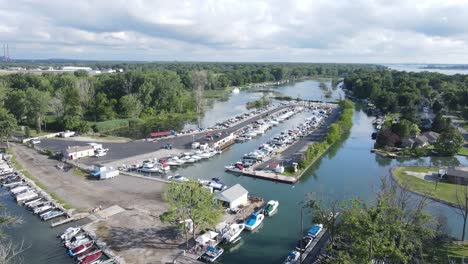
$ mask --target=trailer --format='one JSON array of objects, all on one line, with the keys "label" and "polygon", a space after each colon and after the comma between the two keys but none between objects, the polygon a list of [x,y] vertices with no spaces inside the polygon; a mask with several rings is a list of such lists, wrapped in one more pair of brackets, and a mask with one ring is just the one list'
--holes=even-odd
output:
[{"label": "trailer", "polygon": [[60,137],[64,138],[71,137],[75,135],[75,132],[73,131],[65,130],[67,131],[60,132],[59,135]]}]

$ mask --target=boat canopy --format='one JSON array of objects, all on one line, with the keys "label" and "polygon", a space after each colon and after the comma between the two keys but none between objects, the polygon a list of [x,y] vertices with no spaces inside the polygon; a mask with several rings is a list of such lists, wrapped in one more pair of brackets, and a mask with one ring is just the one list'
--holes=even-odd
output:
[{"label": "boat canopy", "polygon": [[309,228],[308,234],[312,235],[316,235],[320,230],[321,229],[319,225],[314,225],[310,230]]}]

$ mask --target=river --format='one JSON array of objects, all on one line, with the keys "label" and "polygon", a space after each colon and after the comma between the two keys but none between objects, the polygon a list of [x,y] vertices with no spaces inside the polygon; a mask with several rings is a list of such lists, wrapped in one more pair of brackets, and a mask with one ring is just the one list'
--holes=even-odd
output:
[{"label": "river", "polygon": [[[353,125],[349,137],[333,147],[307,171],[297,184],[291,185],[256,179],[244,176],[237,176],[224,172],[224,166],[236,161],[245,153],[253,150],[272,135],[285,128],[280,126],[269,131],[264,137],[241,144],[236,144],[220,155],[207,162],[202,162],[178,171],[181,175],[202,178],[220,177],[229,186],[239,182],[253,195],[262,197],[266,200],[272,199],[279,200],[279,212],[265,220],[262,227],[253,233],[243,232],[240,244],[236,247],[227,249],[221,260],[222,263],[282,263],[286,255],[295,245],[300,236],[300,203],[306,194],[314,192],[324,199],[340,199],[352,197],[359,197],[365,200],[371,198],[379,187],[380,177],[389,175],[389,170],[392,166],[404,164],[468,164],[468,159],[464,157],[446,158],[426,158],[415,160],[397,160],[380,157],[370,152],[373,144],[371,138],[373,117],[369,117],[357,107],[353,119]],[[25,223],[12,229],[8,232],[17,243],[24,239],[32,245],[25,253],[25,257],[30,264],[55,263],[71,263],[63,248],[58,245],[55,235],[59,230],[50,228],[12,202],[10,197],[4,196],[1,200],[12,214],[23,216]],[[261,97],[261,93],[242,92],[230,97],[227,101],[214,103],[203,119],[204,124],[208,125],[245,111],[245,102]],[[292,97],[300,96],[305,99],[321,100],[322,94],[317,81],[306,81],[274,88],[279,92]],[[451,235],[457,236],[460,234],[461,218],[456,215],[453,209],[439,203],[431,203],[428,210],[432,212],[440,212],[447,215]],[[338,89],[330,100],[335,100],[342,96]],[[305,217],[304,228],[311,226],[310,218]],[[304,118],[302,113],[295,118]]]}]

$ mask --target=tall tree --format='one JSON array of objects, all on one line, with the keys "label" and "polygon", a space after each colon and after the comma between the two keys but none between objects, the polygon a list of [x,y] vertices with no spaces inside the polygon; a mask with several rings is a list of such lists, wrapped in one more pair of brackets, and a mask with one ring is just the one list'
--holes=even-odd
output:
[{"label": "tall tree", "polygon": [[[221,217],[223,212],[221,206],[212,193],[207,189],[194,180],[190,180],[190,181],[182,183],[173,182],[168,185],[166,190],[164,196],[170,207],[168,212],[164,215],[163,220],[172,222],[176,219],[180,220],[185,223],[184,221],[189,219],[193,222],[192,236],[195,240],[195,233],[202,228],[215,225]],[[184,230],[187,232],[184,223]],[[188,237],[186,233],[187,242],[188,244]]]},{"label": "tall tree", "polygon": [[446,131],[442,133],[441,133],[434,146],[436,151],[441,155],[446,156],[454,156],[462,147],[464,143],[464,138],[462,134],[456,128],[452,127]]},{"label": "tall tree", "polygon": [[203,96],[205,87],[207,84],[207,72],[205,71],[196,71],[192,72],[192,84],[195,91],[196,110],[197,114],[198,123],[198,127],[201,127],[201,116],[203,112],[204,106],[204,98]]},{"label": "tall tree", "polygon": [[26,95],[28,99],[27,103],[27,107],[28,117],[33,120],[36,127],[36,131],[40,133],[41,131],[41,126],[45,115],[49,108],[50,95],[47,91],[45,92],[32,88],[28,88],[26,91]]},{"label": "tall tree", "polygon": [[14,116],[5,109],[4,108],[0,108],[0,139],[9,141],[8,140],[12,134],[17,128],[17,122]]},{"label": "tall tree", "polygon": [[143,108],[141,102],[140,102],[135,94],[130,94],[124,96],[120,98],[119,102],[119,106],[121,111],[122,116],[126,118],[138,118]]}]

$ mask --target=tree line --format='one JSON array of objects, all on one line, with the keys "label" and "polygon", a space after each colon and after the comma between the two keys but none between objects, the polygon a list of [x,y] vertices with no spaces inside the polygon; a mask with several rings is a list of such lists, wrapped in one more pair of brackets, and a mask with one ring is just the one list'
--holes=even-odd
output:
[{"label": "tree line", "polygon": [[[79,66],[90,66],[96,68],[123,68],[125,72],[121,73],[90,75],[84,71],[58,74],[50,73],[37,74],[29,73],[17,73],[0,76],[0,105],[15,118],[18,124],[33,127],[39,132],[43,129],[60,131],[65,129],[74,130],[84,133],[100,129],[95,123],[119,119],[170,120],[175,116],[191,118],[201,114],[198,91],[205,89],[224,89],[229,86],[238,86],[253,83],[276,81],[316,76],[341,76],[365,68],[379,68],[379,66],[350,64],[267,64],[233,63],[175,63],[78,63]],[[35,64],[23,62],[12,65],[34,68],[51,64]],[[118,125],[126,122],[114,122]],[[11,64],[1,64],[6,67]]]}]

